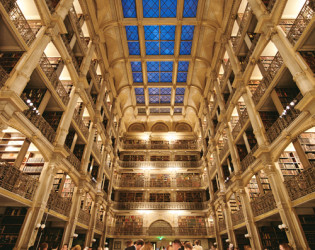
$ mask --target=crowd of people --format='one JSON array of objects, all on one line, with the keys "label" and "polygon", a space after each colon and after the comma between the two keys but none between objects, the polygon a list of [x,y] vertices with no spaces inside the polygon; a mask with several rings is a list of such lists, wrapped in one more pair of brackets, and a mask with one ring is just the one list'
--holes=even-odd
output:
[{"label": "crowd of people", "polygon": [[[44,242],[45,243],[41,243],[38,248],[40,250],[50,250],[48,249],[55,250],[70,250],[70,249],[67,244],[63,244],[65,245],[59,247],[59,245],[58,243],[54,244],[51,245],[53,246],[49,246],[48,243]],[[102,248],[103,247],[94,248],[90,247],[86,247],[82,248],[80,245],[76,245],[72,247],[71,250],[108,250],[108,247]],[[30,247],[29,250],[33,250],[36,248],[34,247]]]}]

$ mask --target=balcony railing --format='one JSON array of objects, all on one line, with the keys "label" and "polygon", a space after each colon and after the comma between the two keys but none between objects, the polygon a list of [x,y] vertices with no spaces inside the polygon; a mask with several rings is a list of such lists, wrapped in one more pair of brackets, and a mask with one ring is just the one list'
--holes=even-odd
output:
[{"label": "balcony railing", "polygon": [[102,76],[96,74],[96,70],[94,65],[91,62],[89,73],[90,71],[91,76],[95,83],[98,87],[100,90],[100,87]]},{"label": "balcony railing", "polygon": [[88,225],[90,220],[91,215],[90,214],[88,211],[80,210],[78,216],[78,221],[83,224]]},{"label": "balcony railing", "polygon": [[201,236],[213,234],[214,230],[213,228],[199,227],[149,227],[151,228],[145,227],[140,228],[114,227],[109,227],[107,230],[107,235],[142,235],[159,236],[163,235],[170,236]]},{"label": "balcony railing", "polygon": [[70,211],[72,202],[71,203],[71,198],[67,198],[61,197],[58,195],[58,193],[53,190],[52,190],[49,197],[47,204],[47,208],[64,215],[67,216],[69,216]]},{"label": "balcony railing", "polygon": [[96,106],[94,101],[90,93],[86,92],[86,93],[91,104],[94,110],[96,109]]},{"label": "balcony railing", "polygon": [[232,214],[231,213],[232,222],[234,226],[240,224],[244,222],[245,220],[242,208],[240,208],[240,209]]},{"label": "balcony railing", "polygon": [[36,37],[27,21],[19,7],[16,1],[8,0],[0,0],[3,6],[7,12],[11,20],[14,24],[18,31],[21,35],[26,43],[26,44],[30,45],[35,39]]},{"label": "balcony railing", "polygon": [[224,145],[220,151],[219,158],[220,156],[220,160],[223,160],[223,158],[227,153],[229,150],[229,145],[227,140],[224,140]]},{"label": "balcony railing", "polygon": [[241,162],[241,166],[243,172],[244,171],[257,159],[253,156],[252,152],[252,151],[248,153]]},{"label": "balcony railing", "polygon": [[3,66],[0,66],[0,87],[4,86],[4,85],[6,81],[9,77],[9,76],[6,71],[1,67]]},{"label": "balcony railing", "polygon": [[50,125],[42,116],[37,114],[30,109],[23,112],[24,114],[36,128],[38,128],[41,132],[47,139],[49,142],[53,143],[56,135],[56,133],[52,127]]},{"label": "balcony railing", "polygon": [[44,52],[43,55],[40,60],[40,64],[39,62],[41,68],[47,77],[50,81],[54,88],[64,104],[67,105],[70,99],[68,94],[58,77],[56,73],[55,68],[53,67]]},{"label": "balcony railing", "polygon": [[201,166],[202,162],[200,161],[121,161],[119,160],[118,162],[121,168],[145,168],[149,166],[153,168],[174,168],[178,167],[183,168],[197,168]]},{"label": "balcony railing", "polygon": [[302,197],[307,195],[308,194],[315,192],[315,167],[310,167],[305,170],[299,174],[295,176],[290,177],[284,181],[287,188],[287,190],[292,201]]},{"label": "balcony railing", "polygon": [[226,225],[225,220],[219,220],[218,223],[219,230],[220,232],[226,230]]},{"label": "balcony railing", "polygon": [[65,145],[64,146],[65,148],[69,154],[69,157],[68,155],[67,159],[79,172],[80,170],[81,161],[77,158],[73,152],[71,152],[69,148]]},{"label": "balcony railing", "polygon": [[152,144],[151,142],[135,144],[131,144],[121,143],[123,149],[197,149],[201,146],[201,142],[199,141],[195,141],[197,142],[185,143],[181,143],[175,144],[177,143],[171,144],[166,143],[160,144]]},{"label": "balcony railing", "polygon": [[254,216],[258,216],[262,214],[266,213],[276,208],[276,204],[272,191],[270,191],[265,194],[258,197],[253,201],[251,203],[252,208]]},{"label": "balcony railing", "polygon": [[76,123],[83,134],[85,138],[88,138],[89,132],[89,130],[85,125],[82,119],[80,114],[79,109],[76,108],[74,112],[73,118]]},{"label": "balcony railing", "polygon": [[315,5],[314,0],[306,0],[306,1],[299,14],[295,20],[290,30],[287,35],[288,40],[290,41],[293,46],[295,45],[306,28],[308,24],[309,24],[313,17],[315,12]]},{"label": "balcony railing", "polygon": [[69,11],[69,15],[72,20],[73,21],[79,36],[81,42],[82,48],[85,51],[87,51],[87,47],[85,39],[83,32],[81,28],[81,25],[76,12],[74,8],[74,6],[72,6]]},{"label": "balcony railing", "polygon": [[97,143],[95,142],[94,141],[92,148],[93,146],[93,151],[100,160],[101,158],[101,151]]},{"label": "balcony railing", "polygon": [[79,75],[80,71],[80,67],[76,58],[71,48],[68,40],[65,34],[62,34],[61,37],[64,42],[66,48],[68,52],[71,57],[73,64]]},{"label": "balcony railing", "polygon": [[100,231],[103,231],[104,227],[104,225],[103,221],[101,221],[98,219],[96,219],[96,221],[95,228]]},{"label": "balcony railing", "polygon": [[46,3],[51,13],[54,13],[56,7],[60,1],[61,0],[46,0]]},{"label": "balcony railing", "polygon": [[207,208],[207,203],[199,202],[117,202],[119,203],[115,203],[113,208],[119,210],[147,209],[158,210],[166,210],[170,209],[177,210],[203,210]]},{"label": "balcony railing", "polygon": [[14,193],[19,195],[29,200],[32,200],[38,185],[38,180],[33,177],[22,172],[18,169],[6,162],[7,161],[0,160],[0,187]]}]

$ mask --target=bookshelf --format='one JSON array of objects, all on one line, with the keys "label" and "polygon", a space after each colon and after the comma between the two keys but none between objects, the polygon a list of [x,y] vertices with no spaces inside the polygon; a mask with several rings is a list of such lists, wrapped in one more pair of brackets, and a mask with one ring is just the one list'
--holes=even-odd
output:
[{"label": "bookshelf", "polygon": [[126,161],[145,161],[145,155],[123,155],[123,159],[121,160]]},{"label": "bookshelf", "polygon": [[150,174],[150,186],[153,187],[171,187],[171,179],[169,174]]},{"label": "bookshelf", "polygon": [[203,196],[202,192],[197,192],[181,191],[177,191],[176,194],[176,202],[203,202]]},{"label": "bookshelf", "polygon": [[64,197],[71,198],[73,195],[74,190],[75,186],[74,182],[72,182],[71,178],[68,176],[66,176],[66,179],[63,187],[61,196]]},{"label": "bookshelf", "polygon": [[292,102],[299,93],[299,89],[297,88],[276,88],[275,90],[279,99],[282,104],[284,108]]},{"label": "bookshelf", "polygon": [[116,216],[115,229],[115,233],[119,233],[123,235],[128,233],[133,235],[140,234],[141,234],[143,226],[143,218],[142,216],[132,215],[124,216]]},{"label": "bookshelf", "polygon": [[175,155],[175,161],[198,161],[199,159],[197,155]]},{"label": "bookshelf", "polygon": [[186,234],[195,234],[206,233],[206,229],[205,218],[201,216],[178,216],[178,221],[179,233]]},{"label": "bookshelf", "polygon": [[201,178],[200,174],[181,173],[180,173],[177,173],[176,176],[176,181],[177,187],[200,187],[201,185]]},{"label": "bookshelf", "polygon": [[309,245],[310,249],[315,249],[315,215],[299,215],[299,218],[306,238]]},{"label": "bookshelf", "polygon": [[65,175],[61,172],[60,172],[56,174],[54,178],[53,185],[53,190],[58,191],[60,188],[61,183],[62,185],[62,180],[64,176]]},{"label": "bookshelf", "polygon": [[122,173],[120,177],[120,185],[123,187],[143,187],[144,185],[144,174],[142,173]]},{"label": "bookshelf", "polygon": [[22,93],[21,97],[26,103],[27,99],[31,100],[31,101],[36,108],[38,108],[45,94],[47,89],[35,89],[31,88],[33,89],[24,89],[23,93]]},{"label": "bookshelf", "polygon": [[169,193],[150,193],[149,201],[152,202],[170,202],[171,200],[171,194]]},{"label": "bookshelf", "polygon": [[141,202],[145,201],[143,199],[143,192],[119,192],[119,202]]},{"label": "bookshelf", "polygon": [[303,165],[302,165],[296,152],[292,151],[284,151],[280,156],[278,160],[278,163],[282,173],[284,177],[295,175],[299,174],[302,170],[303,172]]},{"label": "bookshelf", "polygon": [[268,130],[272,125],[279,117],[279,116],[278,112],[267,111],[261,112],[263,111],[259,111],[260,116],[265,128],[265,130]]},{"label": "bookshelf", "polygon": [[170,161],[170,156],[168,155],[160,155],[156,156],[152,155],[151,157],[150,155],[150,161]]},{"label": "bookshelf", "polygon": [[305,153],[307,158],[310,163],[311,166],[315,166],[315,133],[313,132],[304,132],[298,136],[298,139],[301,145],[301,146]]},{"label": "bookshelf", "polygon": [[271,190],[271,189],[268,178],[267,177],[264,173],[260,172],[257,176],[254,175],[247,186],[249,193],[250,199],[253,200],[258,197],[260,196],[262,190],[265,193]]},{"label": "bookshelf", "polygon": [[55,131],[57,131],[58,126],[62,116],[63,112],[55,111],[45,111],[43,114],[44,119],[48,122]]},{"label": "bookshelf", "polygon": [[264,227],[260,227],[259,230],[262,242],[263,248],[272,249],[279,249],[279,244],[284,242],[288,242],[285,231],[281,231],[277,226],[262,226]]},{"label": "bookshelf", "polygon": [[14,246],[16,242],[25,217],[27,212],[27,208],[21,207],[7,207],[3,215],[1,215],[0,220],[0,249],[13,249]]}]

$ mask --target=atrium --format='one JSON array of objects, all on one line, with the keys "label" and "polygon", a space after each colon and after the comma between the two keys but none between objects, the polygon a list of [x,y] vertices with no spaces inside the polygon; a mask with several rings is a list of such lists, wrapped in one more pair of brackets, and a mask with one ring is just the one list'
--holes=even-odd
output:
[{"label": "atrium", "polygon": [[127,241],[140,239],[151,242],[155,250],[166,248],[175,239],[193,242],[199,239],[203,249],[227,249],[230,244],[241,249],[279,249],[279,244],[287,243],[295,250],[315,249],[315,0],[0,0],[0,250],[37,248],[43,242],[49,243],[49,250],[56,243],[60,246],[107,247],[111,250],[124,250]]}]

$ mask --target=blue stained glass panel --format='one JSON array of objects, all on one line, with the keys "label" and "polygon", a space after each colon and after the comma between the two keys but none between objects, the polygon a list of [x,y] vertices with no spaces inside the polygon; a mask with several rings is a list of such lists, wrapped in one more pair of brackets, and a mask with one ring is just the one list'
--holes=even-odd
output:
[{"label": "blue stained glass panel", "polygon": [[193,40],[194,31],[194,27],[196,26],[190,25],[183,25],[182,27],[181,36],[181,40]]},{"label": "blue stained glass panel", "polygon": [[159,73],[157,72],[152,73],[154,72],[148,72],[147,77],[148,75],[148,82],[152,82],[154,83],[159,82]]},{"label": "blue stained glass panel", "polygon": [[125,26],[127,38],[128,41],[132,40],[134,41],[139,40],[138,31],[138,27],[136,26]]},{"label": "blue stained glass panel", "polygon": [[138,95],[144,95],[144,89],[142,88],[135,88],[135,94]]},{"label": "blue stained glass panel", "polygon": [[159,17],[159,0],[143,0],[143,15],[146,19],[147,18]]},{"label": "blue stained glass panel", "polygon": [[174,113],[182,113],[182,108],[174,108]]},{"label": "blue stained glass panel", "polygon": [[139,42],[128,42],[129,54],[132,55],[140,55],[140,47]]},{"label": "blue stained glass panel", "polygon": [[185,88],[176,88],[176,95],[184,95],[185,93]]},{"label": "blue stained glass panel", "polygon": [[163,95],[171,95],[171,88],[161,88],[160,90],[160,94]]},{"label": "blue stained glass panel", "polygon": [[167,95],[168,96],[160,96],[160,103],[170,103],[171,99],[171,96]]},{"label": "blue stained glass panel", "polygon": [[153,104],[159,103],[159,96],[157,95],[153,95],[149,96],[149,103],[155,103]]},{"label": "blue stained glass panel", "polygon": [[160,13],[160,17],[176,17],[177,5],[177,1],[173,0],[161,0],[160,3],[161,1]]},{"label": "blue stained glass panel", "polygon": [[145,42],[146,50],[146,54],[149,55],[159,55],[159,53],[160,47],[159,42]]},{"label": "blue stained glass panel", "polygon": [[183,103],[184,99],[184,96],[182,95],[178,95],[180,96],[175,96],[175,103]]},{"label": "blue stained glass panel", "polygon": [[160,40],[175,40],[175,26],[171,25],[161,25],[160,28]]},{"label": "blue stained glass panel", "polygon": [[191,53],[192,42],[190,41],[183,41],[181,42],[180,43],[180,55],[190,55]]},{"label": "blue stained glass panel", "polygon": [[138,95],[140,96],[136,96],[136,98],[137,104],[144,104],[145,102],[145,97],[142,95]]},{"label": "blue stained glass panel", "polygon": [[133,72],[141,72],[142,70],[142,66],[141,62],[133,61],[131,63],[131,68]]},{"label": "blue stained glass panel", "polygon": [[147,71],[150,72],[158,72],[159,70],[159,62],[153,61],[148,61],[147,64]]},{"label": "blue stained glass panel", "polygon": [[161,53],[159,54],[164,55],[173,55],[174,53],[174,42],[170,41],[166,42],[161,42]]},{"label": "blue stained glass panel", "polygon": [[143,82],[143,78],[142,73],[132,73],[133,77],[133,82],[140,83],[138,82]]},{"label": "blue stained glass panel", "polygon": [[158,95],[159,93],[159,88],[149,88],[149,95]]},{"label": "blue stained glass panel", "polygon": [[134,18],[138,17],[136,15],[136,7],[135,0],[122,0],[123,14],[125,18]]},{"label": "blue stained glass panel", "polygon": [[188,71],[189,63],[188,61],[179,61],[178,64],[178,71]]},{"label": "blue stained glass panel", "polygon": [[159,40],[159,26],[144,26],[145,41],[146,40]]},{"label": "blue stained glass panel", "polygon": [[177,82],[186,82],[187,80],[187,72],[178,72],[177,77]]},{"label": "blue stained glass panel", "polygon": [[161,72],[160,75],[160,82],[172,82],[172,73],[170,72]]},{"label": "blue stained glass panel", "polygon": [[184,4],[183,17],[196,17],[197,8],[198,4],[198,0],[184,0]]},{"label": "blue stained glass panel", "polygon": [[161,71],[170,72],[174,71],[173,70],[173,62],[160,62],[161,67]]}]

